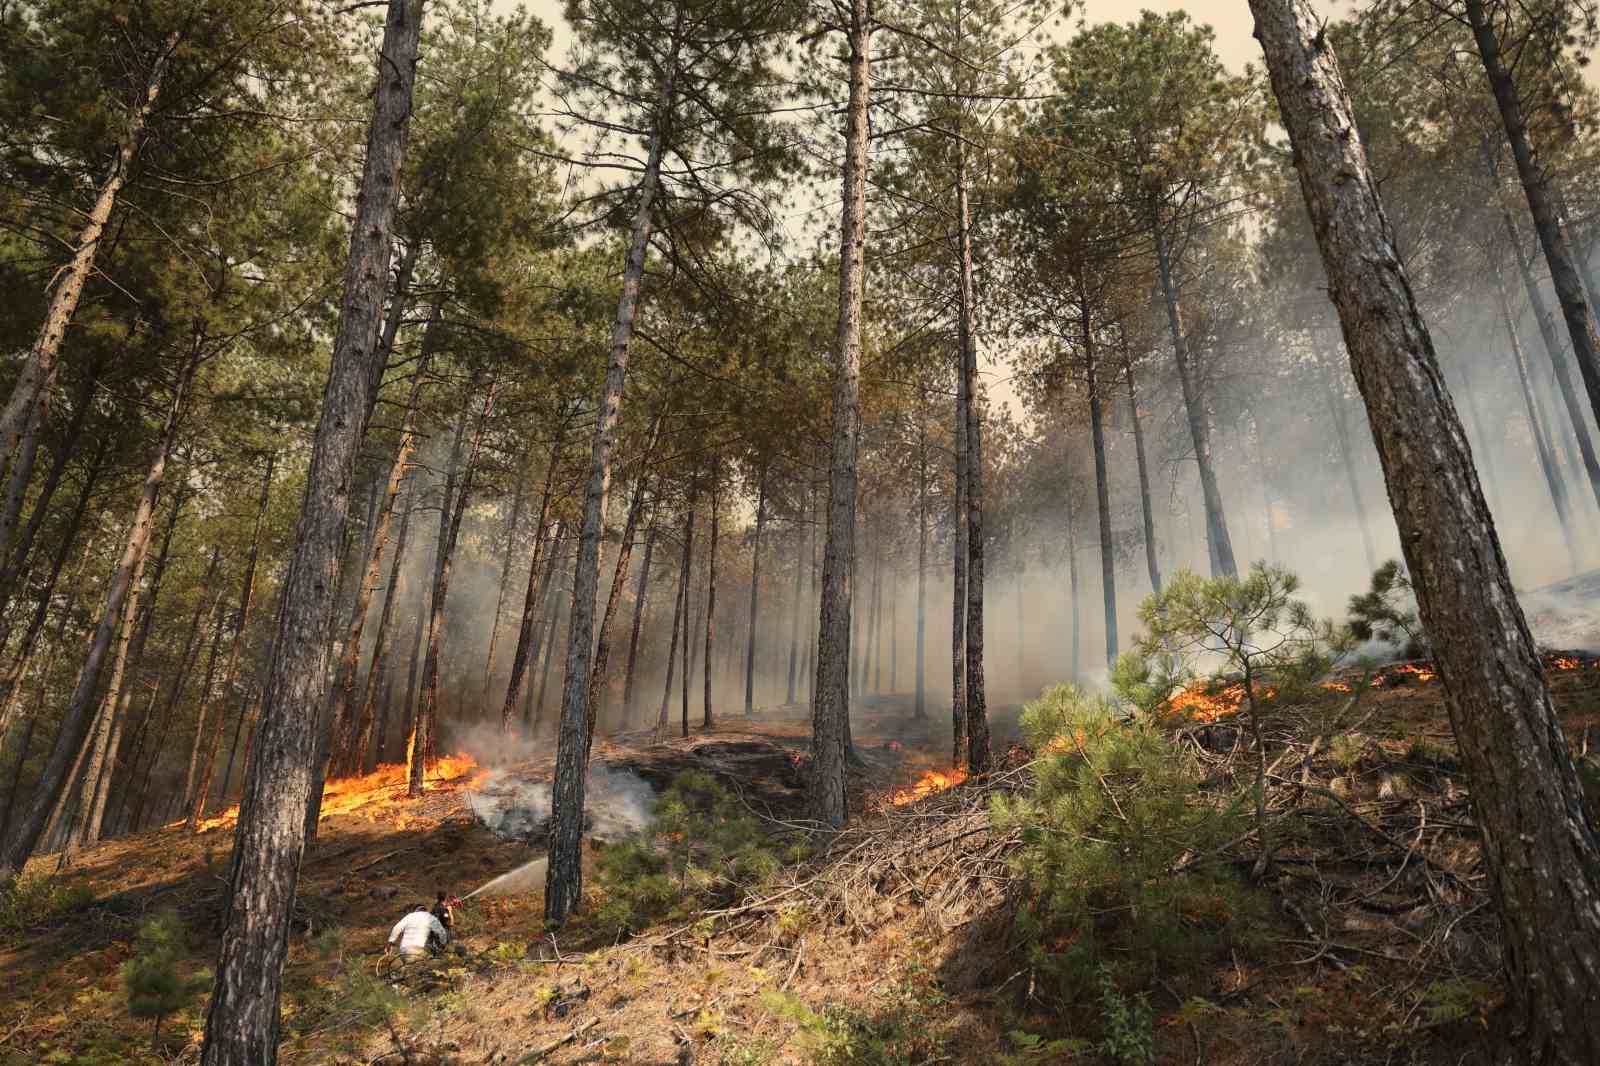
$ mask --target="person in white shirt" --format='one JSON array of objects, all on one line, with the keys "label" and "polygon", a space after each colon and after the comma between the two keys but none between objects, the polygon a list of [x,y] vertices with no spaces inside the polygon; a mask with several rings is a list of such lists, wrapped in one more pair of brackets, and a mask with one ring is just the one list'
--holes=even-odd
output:
[{"label": "person in white shirt", "polygon": [[449,934],[441,922],[423,905],[418,905],[395,925],[387,942],[392,946],[397,946],[401,956],[405,958],[416,958],[426,954],[431,941],[436,940],[441,945],[448,942]]}]

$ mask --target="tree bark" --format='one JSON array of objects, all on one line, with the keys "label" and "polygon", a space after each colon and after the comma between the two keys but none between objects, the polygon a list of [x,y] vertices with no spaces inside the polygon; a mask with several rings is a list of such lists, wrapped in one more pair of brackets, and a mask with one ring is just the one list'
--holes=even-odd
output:
[{"label": "tree bark", "polygon": [[62,719],[62,725],[27,812],[0,852],[0,888],[12,882],[20,873],[37,844],[59,800],[71,786],[70,771],[82,751],[95,715],[95,696],[102,667],[122,617],[122,609],[150,540],[152,519],[188,389],[198,362],[198,345],[174,383],[163,429],[154,447],[123,552],[109,582],[106,601]]},{"label": "tree bark", "polygon": [[1545,681],[1539,654],[1517,601],[1472,459],[1365,158],[1337,61],[1307,0],[1250,0],[1264,49],[1357,381],[1365,402],[1400,530],[1400,539],[1444,690],[1454,734],[1469,777],[1491,895],[1500,912],[1508,991],[1525,1027],[1513,1037],[1517,1057],[1526,1062],[1592,1063],[1600,1060],[1600,876],[1595,833],[1585,813],[1583,793]]},{"label": "tree bark", "polygon": [[[793,705],[796,701],[797,666],[799,661],[801,624],[805,594],[805,570],[803,558],[798,552],[794,559],[795,576],[792,593],[791,622],[786,684],[786,705]],[[805,530],[806,555],[810,554],[809,543],[813,533],[813,526],[806,521]]]},{"label": "tree bark", "polygon": [[1065,501],[1065,521],[1068,545],[1067,556],[1069,567],[1069,593],[1071,604],[1071,667],[1069,676],[1076,682],[1081,675],[1081,606],[1074,509],[1072,505],[1071,486],[1069,481]]},{"label": "tree bark", "polygon": [[[380,687],[393,659],[394,616],[404,578],[404,570],[411,521],[415,506],[416,476],[413,469],[407,473],[407,497],[396,542],[396,548],[374,643],[374,650],[367,676],[356,748],[361,760],[359,772],[373,772],[386,750],[391,703],[384,699],[379,709]],[[376,718],[375,740],[370,735]]]},{"label": "tree bark", "polygon": [[966,438],[963,444],[966,469],[965,501],[967,516],[966,622],[965,627],[967,765],[974,775],[988,771],[992,755],[986,710],[986,690],[983,655],[984,643],[984,604],[985,550],[983,528],[983,499],[982,400],[978,393],[975,303],[965,142],[958,144],[957,209],[961,279],[960,326],[965,404]]},{"label": "tree bark", "polygon": [[[439,685],[440,655],[444,618],[454,555],[484,438],[499,386],[492,383],[485,395],[474,436],[462,473],[447,515],[441,515],[440,545],[431,600],[426,655],[424,660],[419,708],[414,727],[415,737],[410,768],[408,796],[417,797],[424,791],[426,763],[434,758],[436,745],[435,726],[439,711]],[[458,454],[466,417],[464,413],[458,425],[456,448]],[[454,479],[457,458],[453,455],[450,475]]]},{"label": "tree bark", "polygon": [[1213,576],[1237,576],[1237,569],[1213,465],[1210,444],[1209,418],[1202,399],[1195,386],[1166,235],[1161,216],[1159,196],[1151,194],[1149,207],[1159,275],[1187,419],[1198,465],[1206,517],[1208,549]]},{"label": "tree bark", "polygon": [[34,468],[42,428],[44,424],[59,371],[59,363],[53,363],[45,377],[35,401],[29,412],[3,493],[4,502],[0,509],[0,558],[7,558],[11,549],[12,537],[21,513]]},{"label": "tree bark", "polygon": [[755,663],[757,651],[757,619],[762,536],[765,530],[766,516],[766,488],[768,469],[763,465],[758,484],[758,499],[752,551],[752,571],[749,594],[748,625],[744,686],[744,715],[748,719],[753,717]]},{"label": "tree bark", "polygon": [[398,442],[378,506],[359,587],[346,631],[334,683],[331,714],[333,725],[333,770],[337,773],[351,773],[359,769],[365,752],[357,744],[357,724],[353,713],[354,693],[366,620],[381,574],[381,564],[402,482],[407,475],[418,437],[417,424],[421,394],[426,379],[429,353],[425,345],[412,382]]},{"label": "tree bark", "polygon": [[1106,661],[1108,668],[1114,665],[1118,654],[1118,634],[1114,546],[1112,539],[1108,478],[1099,373],[1086,285],[1080,280],[1080,306],[1082,341],[1084,350],[1096,484],[1096,493],[1102,577]]},{"label": "tree bark", "polygon": [[329,592],[335,582],[382,309],[415,72],[422,0],[389,0],[378,80],[330,370],[307,474],[305,500],[283,589],[279,622],[243,795],[227,896],[226,921],[201,1054],[202,1066],[275,1066],[279,1041],[279,994],[317,756],[333,604]]},{"label": "tree bark", "polygon": [[[652,743],[659,744],[663,741],[667,726],[680,633],[683,627],[686,605],[684,571],[680,570],[674,595],[674,607],[670,641],[666,660],[665,683]],[[686,723],[683,735],[687,735]]]},{"label": "tree bark", "polygon": [[502,555],[502,570],[499,582],[495,609],[491,622],[488,647],[485,658],[484,679],[481,700],[483,705],[488,706],[502,618],[504,614],[509,587],[515,538],[519,528],[526,495],[524,479],[518,477],[511,513],[506,526],[505,542]]},{"label": "tree bark", "polygon": [[682,591],[684,628],[682,652],[681,705],[681,733],[685,739],[689,734],[688,694],[691,672],[691,657],[692,631],[690,579],[693,555],[694,513],[700,487],[698,473],[692,475],[686,503],[682,558],[679,580]]},{"label": "tree bark", "polygon": [[657,534],[655,511],[659,504],[659,491],[656,499],[652,499],[652,512],[647,528],[644,552],[636,592],[635,604],[626,663],[623,704],[625,717],[631,721],[634,709],[634,699],[638,654],[642,625],[646,610],[648,586]]},{"label": "tree bark", "polygon": [[140,94],[121,137],[111,169],[98,188],[96,198],[75,241],[73,256],[53,280],[54,290],[49,296],[46,313],[10,396],[0,414],[0,470],[8,467],[22,446],[31,415],[55,369],[65,333],[75,315],[85,284],[93,271],[102,235],[147,137],[147,123],[159,97],[167,67],[181,40],[178,31],[167,35],[153,60]]},{"label": "tree bark", "polygon": [[[502,708],[501,725],[503,734],[509,734],[528,670],[536,661],[534,637],[542,597],[539,573],[541,555],[547,542],[546,533],[553,493],[553,485],[560,459],[562,442],[567,420],[563,418],[558,425],[544,482],[535,528],[535,537],[517,644],[513,657],[506,695]],[[548,589],[550,579],[547,575],[542,589]]]},{"label": "tree bark", "polygon": [[[1532,314],[1539,329],[1563,403],[1566,409],[1591,491],[1600,504],[1600,463],[1593,440],[1589,432],[1582,404],[1571,380],[1570,371],[1533,271],[1528,255],[1524,253],[1509,211],[1502,205],[1502,219],[1509,245],[1516,260]],[[1485,157],[1489,163],[1491,179],[1498,185],[1493,166],[1486,152]]]},{"label": "tree bark", "polygon": [[824,554],[813,704],[813,733],[810,796],[814,816],[826,825],[842,828],[848,816],[845,769],[848,747],[850,634],[857,494],[857,454],[860,422],[859,395],[866,226],[865,195],[868,170],[871,27],[868,0],[850,0],[848,8],[849,91],[842,176],[839,305],[832,376],[832,428],[827,532]]},{"label": "tree bark", "polygon": [[573,593],[552,799],[552,820],[544,911],[547,922],[562,923],[581,897],[582,879],[580,858],[587,748],[585,736],[589,714],[587,706],[599,576],[599,555],[604,511],[611,473],[611,454],[622,403],[631,337],[653,222],[654,203],[659,190],[660,172],[675,103],[678,47],[683,15],[680,7],[653,115],[653,125],[611,337],[607,371],[592,443],[583,514],[574,569]]},{"label": "tree bark", "polygon": [[[237,681],[240,658],[255,598],[256,577],[261,545],[264,536],[276,455],[269,452],[266,458],[251,545],[241,581],[240,602],[227,661],[223,674],[219,703],[213,723],[211,736],[186,826],[190,832],[194,832],[205,814],[228,706],[233,702],[232,696]],[[242,702],[238,711],[241,717],[247,712]]]},{"label": "tree bark", "polygon": [[1536,232],[1548,266],[1552,283],[1572,344],[1573,355],[1585,385],[1591,412],[1600,419],[1600,344],[1575,261],[1560,221],[1560,215],[1552,193],[1552,182],[1539,161],[1526,124],[1514,78],[1504,64],[1498,37],[1485,0],[1465,0],[1465,11],[1484,70],[1499,111]]},{"label": "tree bark", "polygon": [[[647,489],[647,477],[642,469],[638,474],[634,494],[629,507],[615,563],[614,573],[598,632],[587,699],[585,766],[589,760],[610,653],[610,636],[625,586],[632,549]],[[652,433],[650,445],[641,460],[641,467],[654,450],[656,433]],[[659,418],[655,427],[659,432]]]},{"label": "tree bark", "polygon": [[1157,560],[1155,533],[1147,460],[1138,408],[1138,403],[1132,363],[1124,362],[1124,374],[1127,388],[1131,423],[1134,436],[1140,493],[1145,553],[1152,590],[1158,594],[1161,590],[1161,575]]},{"label": "tree bark", "polygon": [[1566,484],[1558,468],[1547,428],[1548,419],[1530,381],[1527,358],[1519,335],[1502,275],[1497,261],[1492,264],[1503,324],[1506,330],[1514,367],[1524,403],[1524,412],[1535,447],[1536,455],[1556,512],[1573,571],[1581,569],[1579,549],[1575,540]]},{"label": "tree bark", "polygon": [[715,630],[715,619],[717,564],[720,522],[719,480],[713,473],[710,513],[710,533],[707,557],[707,592],[704,635],[705,652],[705,668],[703,674],[703,715],[702,728],[709,730],[714,726],[712,667]]}]

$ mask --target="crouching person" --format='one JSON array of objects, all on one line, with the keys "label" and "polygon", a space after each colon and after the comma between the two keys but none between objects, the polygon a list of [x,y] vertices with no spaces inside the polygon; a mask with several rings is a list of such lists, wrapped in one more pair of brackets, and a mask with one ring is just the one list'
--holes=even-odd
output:
[{"label": "crouching person", "polygon": [[423,957],[435,945],[441,946],[449,942],[449,933],[441,922],[430,912],[425,904],[419,904],[395,925],[388,940],[389,946],[396,947],[401,957],[408,960]]}]

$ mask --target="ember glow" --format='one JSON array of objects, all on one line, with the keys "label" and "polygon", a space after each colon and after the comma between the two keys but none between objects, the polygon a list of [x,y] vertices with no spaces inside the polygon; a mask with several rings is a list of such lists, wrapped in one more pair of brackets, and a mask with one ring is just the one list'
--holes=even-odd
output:
[{"label": "ember glow", "polygon": [[[372,821],[391,820],[405,816],[410,770],[407,764],[383,764],[370,774],[327,781],[320,812],[323,818],[335,815],[360,814]],[[427,791],[456,791],[477,789],[488,777],[491,771],[480,766],[472,756],[461,752],[438,759],[426,772],[425,787]],[[215,816],[201,821],[201,831],[232,826],[236,821],[239,808],[235,805]]]},{"label": "ember glow", "polygon": [[1583,665],[1579,659],[1563,656],[1555,656],[1549,662],[1549,667],[1554,670],[1572,670],[1580,668]]},{"label": "ember glow", "polygon": [[888,798],[888,806],[903,806],[947,790],[956,786],[968,779],[968,773],[964,769],[956,768],[947,771],[935,770],[925,771],[911,786],[893,792]]}]

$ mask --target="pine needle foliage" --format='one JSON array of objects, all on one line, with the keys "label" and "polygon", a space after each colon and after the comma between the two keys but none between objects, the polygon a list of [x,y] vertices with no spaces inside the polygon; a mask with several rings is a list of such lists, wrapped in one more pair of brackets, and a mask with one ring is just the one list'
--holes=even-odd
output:
[{"label": "pine needle foliage", "polygon": [[181,920],[173,913],[162,913],[147,919],[139,927],[132,958],[123,965],[122,974],[130,1014],[136,1018],[152,1019],[152,1042],[159,1040],[161,1022],[165,1018],[188,1007],[196,996],[211,985],[211,976],[208,971],[186,976],[179,972],[180,963],[187,957],[187,931]]},{"label": "pine needle foliage", "polygon": [[1101,993],[1103,967],[1111,965],[1134,986],[1146,986],[1158,969],[1165,974],[1199,962],[1225,947],[1243,942],[1256,902],[1218,852],[1241,831],[1242,817],[1237,805],[1218,806],[1198,791],[1199,774],[1191,759],[1147,718],[1125,723],[1110,703],[1069,684],[1052,687],[1025,709],[1021,722],[1025,738],[1041,754],[1033,789],[1019,798],[996,796],[990,813],[997,830],[1021,829],[1022,845],[1013,861],[1025,894],[1013,925],[1032,963],[1067,1001],[1091,1001]]},{"label": "pine needle foliage", "polygon": [[1374,570],[1367,593],[1350,596],[1348,608],[1348,626],[1352,635],[1361,641],[1376,640],[1400,647],[1405,658],[1419,658],[1427,653],[1423,632],[1418,617],[1409,576],[1399,560],[1389,559]]}]

